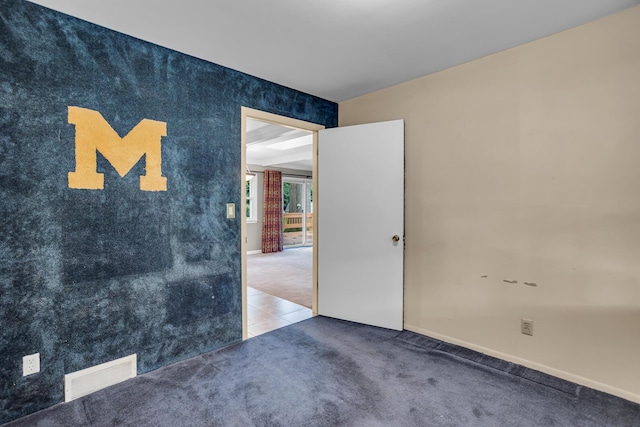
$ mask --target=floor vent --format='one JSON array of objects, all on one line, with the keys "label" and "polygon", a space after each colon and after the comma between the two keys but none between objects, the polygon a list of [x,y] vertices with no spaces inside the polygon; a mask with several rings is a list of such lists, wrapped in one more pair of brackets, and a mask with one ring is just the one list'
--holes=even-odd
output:
[{"label": "floor vent", "polygon": [[99,390],[126,380],[135,377],[137,373],[137,360],[136,353],[128,356],[88,368],[68,374],[64,375],[65,402],[69,402],[80,397],[84,396]]}]

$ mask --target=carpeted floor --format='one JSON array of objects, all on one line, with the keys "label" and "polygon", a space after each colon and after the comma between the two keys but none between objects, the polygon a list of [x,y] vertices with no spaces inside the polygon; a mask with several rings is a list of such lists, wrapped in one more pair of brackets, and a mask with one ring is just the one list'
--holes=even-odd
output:
[{"label": "carpeted floor", "polygon": [[570,383],[506,362],[406,331],[399,332],[321,317],[315,317],[248,340],[242,343],[196,357],[149,373],[67,404],[62,404],[14,422],[11,426],[359,426],[599,426],[640,426],[640,405]]},{"label": "carpeted floor", "polygon": [[282,252],[266,254],[251,254],[247,256],[247,285],[266,293],[298,304],[312,309],[312,247],[306,247],[296,248],[286,249]]}]

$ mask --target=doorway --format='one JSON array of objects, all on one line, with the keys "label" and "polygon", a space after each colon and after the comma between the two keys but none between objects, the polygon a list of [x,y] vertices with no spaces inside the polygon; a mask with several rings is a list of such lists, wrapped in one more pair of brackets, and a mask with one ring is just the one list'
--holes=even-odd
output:
[{"label": "doorway", "polygon": [[[241,227],[243,335],[244,340],[249,337],[249,314],[253,315],[251,320],[255,323],[256,315],[263,316],[274,314],[281,314],[280,318],[289,319],[291,324],[304,313],[284,313],[292,308],[289,301],[280,301],[275,297],[248,286],[248,224],[255,232],[257,220],[256,216],[260,216],[260,200],[259,189],[262,182],[262,171],[268,168],[263,165],[250,164],[247,160],[247,145],[255,141],[255,134],[271,135],[270,143],[271,147],[263,147],[262,154],[266,156],[272,155],[275,151],[309,145],[311,149],[311,174],[296,174],[294,169],[289,168],[299,160],[298,150],[290,151],[290,155],[279,161],[289,164],[279,168],[285,171],[283,182],[288,183],[289,197],[288,213],[296,214],[290,216],[291,221],[298,221],[296,228],[290,227],[290,231],[296,230],[298,237],[295,249],[286,249],[290,251],[310,251],[311,271],[311,314],[317,314],[317,254],[316,243],[313,238],[313,232],[317,227],[317,218],[313,214],[313,197],[317,198],[317,181],[315,171],[317,167],[317,133],[323,126],[256,110],[242,107],[241,133],[242,205],[239,211],[248,213],[242,216]],[[304,142],[300,140],[292,141],[283,137],[283,128],[290,134],[297,132],[308,135],[308,141]],[[251,134],[246,130],[250,128],[255,129],[263,129]],[[255,304],[272,304],[261,308]],[[262,162],[268,165],[272,162],[267,159]],[[250,194],[249,188],[254,188],[254,193]],[[291,200],[291,190],[295,191]],[[246,184],[255,180],[253,185]],[[282,162],[275,166],[283,166]],[[255,213],[252,219],[251,212]]]}]

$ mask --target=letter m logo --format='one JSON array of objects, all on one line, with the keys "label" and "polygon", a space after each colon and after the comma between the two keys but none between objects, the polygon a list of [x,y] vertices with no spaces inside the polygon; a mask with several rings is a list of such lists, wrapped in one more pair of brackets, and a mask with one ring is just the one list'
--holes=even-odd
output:
[{"label": "letter m logo", "polygon": [[68,174],[68,188],[85,189],[104,189],[104,174],[97,172],[97,152],[101,153],[107,161],[111,164],[121,177],[125,176],[142,157],[146,154],[146,175],[140,177],[140,189],[144,191],[167,191],[167,179],[162,176],[161,165],[161,138],[166,135],[166,123],[147,119],[143,119],[123,139],[118,135],[98,111],[72,106],[68,106],[68,122],[75,125],[76,131],[75,143],[76,167],[75,171]]}]

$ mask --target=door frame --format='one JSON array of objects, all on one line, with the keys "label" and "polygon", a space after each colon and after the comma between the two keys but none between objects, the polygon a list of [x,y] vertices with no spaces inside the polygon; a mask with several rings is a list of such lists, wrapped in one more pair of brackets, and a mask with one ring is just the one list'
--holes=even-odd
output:
[{"label": "door frame", "polygon": [[242,286],[242,329],[243,341],[248,338],[247,293],[247,235],[246,208],[245,180],[246,170],[246,123],[248,118],[283,126],[312,132],[313,140],[312,183],[314,190],[314,208],[313,227],[314,231],[312,269],[312,307],[313,315],[317,315],[317,303],[318,287],[317,262],[318,258],[317,247],[317,232],[319,205],[319,193],[317,177],[318,132],[326,126],[286,117],[242,106],[241,111],[241,158],[240,179],[242,184],[240,189],[241,195],[240,199],[241,227]]}]

